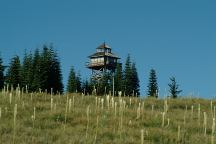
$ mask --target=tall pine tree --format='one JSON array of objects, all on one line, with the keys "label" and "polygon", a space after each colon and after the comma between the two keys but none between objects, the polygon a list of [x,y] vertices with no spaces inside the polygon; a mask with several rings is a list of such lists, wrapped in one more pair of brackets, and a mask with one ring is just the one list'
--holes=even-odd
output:
[{"label": "tall pine tree", "polygon": [[8,84],[14,88],[15,88],[19,85],[20,85],[22,81],[21,80],[21,67],[20,60],[18,56],[16,56],[12,58],[10,64],[8,71],[6,75],[6,80],[7,84]]},{"label": "tall pine tree", "polygon": [[131,64],[130,55],[128,55],[126,60],[124,72],[124,79],[123,77],[124,82],[124,86],[123,88],[126,96],[131,96],[133,92],[132,77],[132,73]]},{"label": "tall pine tree", "polygon": [[52,88],[53,91],[52,92],[56,94],[58,92],[62,93],[63,91],[62,75],[61,70],[60,63],[59,59],[57,55],[57,52],[54,51],[52,45],[49,46],[45,45],[44,46],[42,52],[40,56],[40,86],[43,91],[48,91],[46,92],[50,93]]},{"label": "tall pine tree", "polygon": [[31,87],[32,91],[37,91],[35,92],[39,91],[39,90],[41,87],[40,83],[41,85],[41,59],[39,49],[36,49],[34,53],[33,62],[33,75],[32,79],[33,78],[32,82],[32,86]]},{"label": "tall pine tree", "polygon": [[3,61],[1,57],[0,58],[0,90],[3,89],[4,85],[4,70]]},{"label": "tall pine tree", "polygon": [[40,82],[40,86],[43,91],[45,91],[50,92],[51,88],[49,87],[50,83],[49,84],[49,79],[50,75],[49,77],[51,66],[52,66],[51,55],[50,51],[47,45],[44,45],[41,56],[40,57],[40,74],[41,72],[40,76],[41,74],[40,80],[41,78]]},{"label": "tall pine tree", "polygon": [[136,67],[136,65],[134,62],[132,65],[131,71],[132,69],[132,84],[134,95],[135,97],[135,95],[138,96],[140,95],[140,89],[138,88],[140,88],[138,75]]},{"label": "tall pine tree", "polygon": [[120,63],[118,63],[116,69],[115,76],[114,77],[114,81],[115,91],[118,91],[116,92],[121,91],[122,91],[123,84],[123,80],[121,79],[123,79],[122,64]]},{"label": "tall pine tree", "polygon": [[72,93],[76,92],[77,88],[76,79],[76,74],[74,68],[75,67],[71,67],[68,80],[67,87],[67,92]]},{"label": "tall pine tree", "polygon": [[111,92],[111,82],[110,84],[111,80],[111,76],[112,77],[111,73],[105,72],[104,71],[103,76],[99,82],[98,84],[97,91],[97,95],[104,95],[109,93],[110,90]]},{"label": "tall pine tree", "polygon": [[51,56],[51,63],[48,76],[48,84],[47,89],[49,89],[53,88],[53,92],[56,93],[58,92],[63,93],[63,89],[62,76],[61,70],[60,61],[57,55],[57,52],[54,52],[54,51],[51,46],[51,49],[50,47],[49,52]]},{"label": "tall pine tree", "polygon": [[32,80],[33,74],[33,58],[31,53],[29,54],[26,53],[28,52],[25,52],[23,60],[22,69],[21,73],[22,75],[22,82],[21,86],[23,87],[27,86],[31,92],[32,89],[32,84],[33,78]]},{"label": "tall pine tree", "polygon": [[90,94],[91,94],[93,90],[93,86],[91,82],[91,79],[90,81],[86,79],[86,80],[82,82],[82,91],[85,95]]},{"label": "tall pine tree", "polygon": [[82,91],[86,96],[88,92],[89,93],[88,89],[89,87],[89,83],[87,79],[83,81],[82,81],[81,85]]},{"label": "tall pine tree", "polygon": [[171,77],[170,79],[171,83],[167,85],[169,86],[169,91],[170,93],[172,98],[177,98],[179,93],[183,92],[181,91],[183,90],[179,90],[179,86],[176,81],[175,77]]},{"label": "tall pine tree", "polygon": [[156,72],[153,68],[152,70],[151,68],[149,78],[148,90],[147,94],[148,96],[157,98],[158,96],[158,88],[157,79]]},{"label": "tall pine tree", "polygon": [[76,82],[77,92],[80,93],[82,92],[81,83],[81,75],[79,71],[76,76]]},{"label": "tall pine tree", "polygon": [[[18,84],[22,87],[28,86],[30,91],[39,91],[40,88],[43,91],[47,90],[47,92],[51,93],[51,89],[53,89],[53,93],[63,93],[63,89],[62,76],[60,61],[58,57],[57,52],[53,50],[52,45],[48,46],[44,45],[42,52],[41,53],[39,49],[35,49],[34,56],[30,53],[25,52],[22,65],[20,63],[19,57],[17,56],[12,59],[10,65],[9,69],[6,76],[6,82],[14,87],[18,87]],[[1,71],[1,66],[0,69]]]}]

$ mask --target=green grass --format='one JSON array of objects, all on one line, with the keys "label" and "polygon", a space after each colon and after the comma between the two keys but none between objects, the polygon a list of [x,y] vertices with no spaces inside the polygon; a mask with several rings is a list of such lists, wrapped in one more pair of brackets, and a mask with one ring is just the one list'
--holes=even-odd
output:
[{"label": "green grass", "polygon": [[[211,100],[186,98],[172,99],[167,100],[168,106],[168,110],[165,115],[165,120],[164,127],[162,127],[162,114],[164,111],[164,100],[136,98],[131,98],[131,106],[129,97],[115,97],[113,101],[117,102],[116,114],[112,103],[111,96],[109,99],[109,108],[107,100],[106,96],[97,97],[97,101],[104,99],[103,110],[101,103],[96,105],[96,96],[82,96],[77,94],[73,94],[61,96],[57,95],[53,96],[53,108],[51,111],[51,95],[43,93],[34,93],[31,99],[31,94],[21,94],[19,97],[14,90],[12,94],[12,102],[10,105],[9,97],[9,93],[0,92],[0,105],[1,109],[0,128],[0,143],[9,144],[13,143],[14,130],[15,130],[15,136],[14,143],[19,144],[54,144],[52,143],[61,144],[65,143],[70,144],[78,144],[76,143],[90,144],[94,143],[99,144],[108,144],[112,143],[117,144],[121,143],[128,144],[141,143],[141,129],[144,129],[144,143],[151,144],[171,144],[175,143],[192,144],[196,144],[211,143],[212,136],[216,143],[215,133],[212,135],[212,123],[214,115],[214,108],[211,112]],[[204,131],[203,120],[204,122],[203,112],[207,113],[207,132],[204,136]],[[14,129],[14,105],[17,104],[16,128]],[[137,119],[137,108],[139,107],[139,103],[141,104],[140,117]],[[198,107],[199,103],[201,107],[200,118],[198,120]],[[34,106],[36,109],[36,114],[35,121],[32,117],[34,113]],[[216,105],[216,101],[212,99],[212,109]],[[89,123],[87,117],[87,108],[89,105]],[[69,111],[69,99],[71,99],[71,111]],[[178,140],[178,126],[180,126],[180,136]],[[193,114],[191,111],[191,107],[193,104]],[[152,111],[152,105],[154,105],[154,109]],[[168,119],[170,120],[169,125],[168,124]],[[120,101],[126,101],[124,102],[120,103]]]}]

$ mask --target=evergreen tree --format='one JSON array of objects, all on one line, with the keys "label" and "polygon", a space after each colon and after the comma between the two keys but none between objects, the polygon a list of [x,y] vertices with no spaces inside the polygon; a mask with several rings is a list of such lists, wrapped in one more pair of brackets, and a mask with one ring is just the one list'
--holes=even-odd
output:
[{"label": "evergreen tree", "polygon": [[0,58],[0,90],[3,89],[4,85],[4,70],[3,61],[1,57]]},{"label": "evergreen tree", "polygon": [[133,92],[132,79],[132,74],[131,63],[130,56],[129,54],[126,60],[124,72],[124,91],[126,96],[131,96]]},{"label": "evergreen tree", "polygon": [[61,71],[60,62],[58,57],[57,52],[54,51],[52,45],[49,46],[49,47],[46,45],[44,45],[42,52],[39,58],[39,67],[38,65],[40,72],[40,87],[43,91],[47,91],[49,94],[51,91],[52,88],[54,93],[56,94],[57,92],[62,93],[63,91],[62,75]]},{"label": "evergreen tree", "polygon": [[97,90],[97,94],[100,95],[108,94],[108,93],[111,89],[111,82],[110,84],[111,80],[111,76],[112,77],[110,73],[106,72],[105,73],[104,71],[103,76],[99,82],[98,85]]},{"label": "evergreen tree", "polygon": [[148,96],[157,98],[158,96],[158,89],[157,80],[156,71],[153,69],[151,69],[150,72],[149,80],[148,89],[148,93],[147,94]]},{"label": "evergreen tree", "polygon": [[89,79],[88,86],[88,90],[86,91],[90,94],[94,94],[92,93],[95,87],[96,83],[93,79]]},{"label": "evergreen tree", "polygon": [[22,70],[21,72],[22,76],[22,82],[21,86],[23,87],[28,86],[29,90],[32,90],[32,83],[33,79],[32,81],[33,73],[33,58],[31,53],[29,54],[27,54],[26,51],[23,59]]},{"label": "evergreen tree", "polygon": [[76,77],[76,82],[77,92],[80,93],[82,92],[81,83],[81,76],[79,71]]},{"label": "evergreen tree", "polygon": [[46,88],[46,89],[50,90],[49,89],[53,88],[53,93],[57,93],[58,92],[63,93],[63,89],[62,76],[60,65],[60,62],[56,52],[53,51],[52,46],[49,50],[49,52],[51,56],[51,60],[50,64],[51,63],[48,76],[48,84]]},{"label": "evergreen tree", "polygon": [[132,85],[134,93],[134,97],[135,95],[139,96],[140,94],[140,93],[139,89],[140,91],[139,87],[140,88],[138,75],[135,63],[133,63],[132,66],[131,70],[132,68]]},{"label": "evergreen tree", "polygon": [[67,87],[67,92],[72,93],[76,92],[77,88],[76,79],[76,74],[74,68],[75,67],[71,67],[68,80]]},{"label": "evergreen tree", "polygon": [[10,67],[7,74],[7,83],[12,84],[15,88],[18,84],[23,87],[28,86],[30,91],[38,91],[40,88],[43,92],[44,91],[50,92],[52,88],[53,89],[53,93],[63,93],[62,73],[61,72],[60,61],[58,57],[57,52],[53,50],[52,45],[49,47],[45,45],[44,46],[42,52],[40,53],[39,49],[36,49],[33,57],[31,53],[29,54],[25,53],[23,60],[22,67],[20,64],[19,58],[18,56],[12,59]]},{"label": "evergreen tree", "polygon": [[169,91],[170,93],[172,98],[177,98],[178,94],[182,92],[182,90],[178,90],[179,88],[179,86],[176,82],[175,77],[171,77],[170,79],[171,83],[167,85],[169,86]]},{"label": "evergreen tree", "polygon": [[33,62],[33,74],[32,81],[32,85],[31,87],[32,91],[39,91],[39,90],[41,87],[41,58],[40,54],[39,49],[36,49],[34,53]]},{"label": "evergreen tree", "polygon": [[85,95],[90,94],[92,93],[93,87],[91,84],[92,83],[87,80],[86,80],[82,82],[82,91]]},{"label": "evergreen tree", "polygon": [[52,66],[52,55],[49,49],[46,45],[44,45],[40,60],[41,60],[40,65],[40,72],[41,78],[40,76],[41,80],[40,85],[42,90],[45,91],[50,92],[50,91],[52,87],[49,85],[51,85],[50,81],[52,80],[49,78],[53,76],[50,75],[50,71]]},{"label": "evergreen tree", "polygon": [[118,91],[116,92],[121,91],[122,91],[122,86],[123,88],[122,84],[123,86],[123,80],[122,82],[123,77],[122,74],[123,76],[122,68],[122,64],[120,63],[118,63],[116,69],[115,76],[114,77],[114,81],[115,91]]},{"label": "evergreen tree", "polygon": [[20,60],[18,56],[16,56],[12,58],[10,64],[6,77],[6,82],[11,86],[14,88],[16,88],[20,83],[21,85],[22,80],[21,82],[21,67]]},{"label": "evergreen tree", "polygon": [[82,92],[86,95],[88,93],[87,89],[89,85],[88,80],[84,80],[83,82],[82,80],[81,86]]}]

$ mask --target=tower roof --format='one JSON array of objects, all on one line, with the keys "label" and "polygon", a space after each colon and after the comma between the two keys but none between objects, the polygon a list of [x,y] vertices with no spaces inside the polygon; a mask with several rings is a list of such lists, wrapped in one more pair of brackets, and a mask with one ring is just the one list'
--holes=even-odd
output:
[{"label": "tower roof", "polygon": [[107,56],[108,57],[112,57],[116,59],[120,59],[118,56],[113,53],[112,54],[111,47],[109,46],[104,42],[104,43],[100,45],[100,46],[96,48],[97,50],[97,52],[87,57],[92,58],[94,58]]},{"label": "tower roof", "polygon": [[107,56],[108,57],[112,57],[118,59],[120,59],[118,56],[112,53],[96,52],[98,53],[95,53],[89,56],[89,58],[94,58]]},{"label": "tower roof", "polygon": [[98,47],[96,48],[99,49],[103,49],[103,48],[107,49],[111,49],[110,45],[109,47],[105,42]]}]

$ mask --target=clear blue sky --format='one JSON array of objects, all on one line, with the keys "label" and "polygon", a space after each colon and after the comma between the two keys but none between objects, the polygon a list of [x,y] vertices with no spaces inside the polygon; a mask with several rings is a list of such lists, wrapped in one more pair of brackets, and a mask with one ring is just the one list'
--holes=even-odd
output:
[{"label": "clear blue sky", "polygon": [[22,57],[26,48],[29,51],[41,46],[45,43],[53,43],[55,48],[58,52],[61,60],[64,82],[66,84],[70,67],[73,65],[76,70],[80,70],[83,77],[85,78],[90,74],[89,70],[85,68],[85,62],[88,61],[87,56],[95,52],[96,47],[105,41],[113,48],[113,52],[120,56],[123,64],[128,53],[131,54],[132,60],[136,62],[141,83],[141,95],[146,94],[146,89],[148,81],[149,71],[152,68],[156,69],[160,88],[160,94],[164,96],[170,76],[175,76],[183,91],[182,95],[187,95],[192,92],[196,95],[208,98],[216,96],[216,0],[202,0],[106,0],[0,0],[0,52],[5,64],[8,64],[9,60],[16,54]]}]

